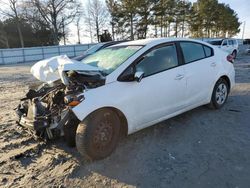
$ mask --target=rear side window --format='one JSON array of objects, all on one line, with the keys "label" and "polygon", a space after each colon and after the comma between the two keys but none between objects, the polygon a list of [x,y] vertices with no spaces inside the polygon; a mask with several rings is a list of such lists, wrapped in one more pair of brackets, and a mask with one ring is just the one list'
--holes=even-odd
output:
[{"label": "rear side window", "polygon": [[228,41],[229,45],[233,45],[233,41],[231,40]]},{"label": "rear side window", "polygon": [[186,64],[195,61],[202,59],[206,57],[203,47],[203,45],[197,43],[189,42],[180,42],[180,45],[182,49],[184,58]]},{"label": "rear side window", "polygon": [[210,57],[213,56],[213,52],[212,48],[205,46],[204,47],[206,57]]}]

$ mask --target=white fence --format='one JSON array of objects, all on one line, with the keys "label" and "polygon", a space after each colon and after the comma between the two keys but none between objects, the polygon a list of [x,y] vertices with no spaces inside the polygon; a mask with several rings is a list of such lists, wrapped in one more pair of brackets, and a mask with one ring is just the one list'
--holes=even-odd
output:
[{"label": "white fence", "polygon": [[62,55],[66,55],[70,57],[73,57],[79,55],[85,51],[89,48],[95,44],[81,44],[79,45],[75,45],[55,46],[33,47],[27,48],[20,48],[4,49],[0,49],[0,65],[9,64],[21,63],[28,62],[39,61],[39,60],[55,56]]},{"label": "white fence", "polygon": [[[85,51],[89,48],[95,44],[81,44],[79,45],[75,45],[55,46],[33,47],[27,48],[20,48],[4,49],[0,49],[0,65],[8,64],[12,64],[28,62],[33,62],[41,60],[47,58],[59,55],[66,55],[69,57],[73,57],[79,55]],[[244,54],[246,53],[246,49],[250,47],[247,45],[239,45],[240,53],[240,54]]]}]

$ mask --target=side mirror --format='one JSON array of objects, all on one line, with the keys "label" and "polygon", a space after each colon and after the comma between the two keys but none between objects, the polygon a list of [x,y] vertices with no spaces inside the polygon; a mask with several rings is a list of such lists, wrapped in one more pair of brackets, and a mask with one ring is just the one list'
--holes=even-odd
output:
[{"label": "side mirror", "polygon": [[129,82],[134,81],[134,74],[135,70],[133,66],[132,66],[128,68],[123,74],[118,77],[118,81],[125,82]]},{"label": "side mirror", "polygon": [[144,72],[140,71],[139,71],[135,73],[134,78],[137,82],[140,82],[142,79],[144,75]]}]

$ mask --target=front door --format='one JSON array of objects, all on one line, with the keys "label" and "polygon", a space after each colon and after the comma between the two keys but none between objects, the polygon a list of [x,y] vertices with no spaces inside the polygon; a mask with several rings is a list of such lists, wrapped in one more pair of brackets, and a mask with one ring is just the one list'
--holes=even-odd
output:
[{"label": "front door", "polygon": [[134,125],[133,129],[137,130],[143,128],[149,124],[177,111],[184,107],[185,101],[186,83],[184,70],[183,66],[179,66],[176,50],[175,44],[169,44],[152,50],[143,56],[142,60],[135,65],[136,72],[144,72],[144,78],[139,82],[120,82],[118,83],[123,90],[121,93],[123,101],[126,105],[126,110],[130,115],[133,119]]}]

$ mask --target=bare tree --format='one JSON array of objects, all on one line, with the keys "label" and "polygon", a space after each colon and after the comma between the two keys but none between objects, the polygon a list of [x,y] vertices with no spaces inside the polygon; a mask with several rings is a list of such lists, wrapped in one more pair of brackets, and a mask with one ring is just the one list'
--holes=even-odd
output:
[{"label": "bare tree", "polygon": [[[85,20],[88,26],[88,27],[91,39],[92,38],[93,28],[94,25],[95,29],[95,34],[99,43],[100,39],[99,41],[100,30],[105,26],[106,22],[107,24],[108,12],[105,5],[102,1],[98,0],[88,0],[87,4],[86,5],[85,16]],[[92,42],[92,39],[91,40]]]},{"label": "bare tree", "polygon": [[80,34],[82,27],[81,28],[82,23],[81,25],[81,21],[83,14],[82,10],[81,12],[80,10],[76,17],[76,21],[77,33],[77,40],[78,38],[77,43],[80,44],[81,44],[81,32]]},{"label": "bare tree", "polygon": [[36,14],[40,14],[46,24],[50,26],[53,32],[53,36],[54,44],[59,44],[60,37],[63,37],[65,42],[64,30],[66,26],[73,22],[80,9],[81,5],[77,0],[27,0],[26,3],[32,5],[29,7],[34,7],[32,12]]},{"label": "bare tree", "polygon": [[[7,18],[11,18],[15,20],[18,33],[20,41],[21,47],[24,47],[24,42],[22,33],[20,25],[20,8],[19,1],[17,0],[10,0],[6,1],[2,0],[0,2],[0,3],[5,6],[2,6],[2,9],[0,6],[0,11],[3,15],[9,17]],[[8,9],[5,8],[8,7]]]},{"label": "bare tree", "polygon": [[80,33],[81,28],[80,25],[80,21],[81,17],[78,17],[77,20],[76,24],[77,28],[77,32],[78,44],[81,44]]},{"label": "bare tree", "polygon": [[5,47],[8,48],[9,48],[9,44],[7,34],[4,29],[3,26],[2,22],[0,22],[0,45]]}]

